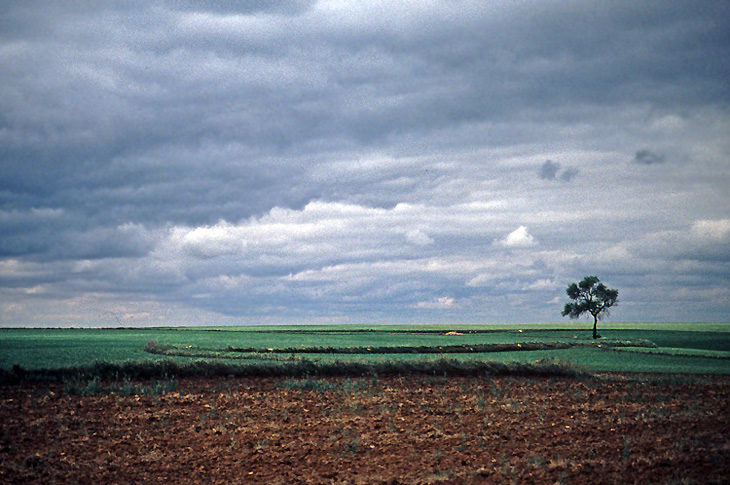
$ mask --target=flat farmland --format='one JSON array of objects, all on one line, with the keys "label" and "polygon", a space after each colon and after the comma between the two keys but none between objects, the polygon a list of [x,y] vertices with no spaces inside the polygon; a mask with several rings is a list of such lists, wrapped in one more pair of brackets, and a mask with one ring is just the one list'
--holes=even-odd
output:
[{"label": "flat farmland", "polygon": [[[605,324],[601,331],[602,339],[593,342],[588,326],[556,324],[445,326],[376,326],[234,327],[212,328],[200,327],[133,329],[0,329],[0,369],[8,370],[16,365],[26,369],[48,369],[89,365],[95,362],[148,361],[172,359],[182,362],[212,359],[242,365],[257,358],[268,359],[304,358],[317,361],[347,360],[360,361],[432,359],[444,357],[466,360],[485,360],[529,362],[545,359],[557,359],[580,366],[590,371],[730,374],[730,324],[637,324]],[[150,352],[150,341],[157,344],[157,352]]]},{"label": "flat farmland", "polygon": [[221,328],[90,329],[0,329],[0,483],[232,483],[275,484],[318,483],[354,484],[625,483],[693,484],[725,483],[730,473],[730,337],[729,324],[606,324],[594,342],[586,325],[530,325],[513,326],[251,327]]},{"label": "flat farmland", "polygon": [[405,377],[257,379],[182,378],[165,385],[136,381],[110,391],[106,384],[73,388],[59,383],[0,385],[0,483],[221,483],[286,484],[312,483],[363,484],[615,483],[696,484],[725,483],[730,473],[730,415],[727,411],[730,389],[730,376],[659,377],[605,374],[588,378],[467,377]]}]

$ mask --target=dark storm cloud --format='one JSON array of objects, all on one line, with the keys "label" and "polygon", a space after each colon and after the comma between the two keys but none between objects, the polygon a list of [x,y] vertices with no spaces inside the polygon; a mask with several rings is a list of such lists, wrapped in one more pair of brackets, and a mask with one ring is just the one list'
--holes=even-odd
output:
[{"label": "dark storm cloud", "polygon": [[33,209],[26,212],[14,211],[0,212],[0,219],[4,232],[0,240],[0,257],[26,257],[36,261],[91,259],[115,257],[138,257],[147,254],[152,248],[152,234],[142,226],[129,223],[113,227],[103,224],[103,221],[89,221],[59,209]]},{"label": "dark storm cloud", "polygon": [[[82,27],[81,33],[70,33],[56,26],[60,39],[53,39],[59,60],[38,59],[47,71],[20,64],[20,71],[42,80],[24,88],[37,95],[23,101],[23,108],[42,113],[45,128],[24,132],[25,138],[9,145],[3,157],[23,166],[31,158],[38,170],[16,169],[9,179],[36,186],[65,175],[73,181],[78,176],[110,169],[110,162],[131,152],[134,157],[167,144],[238,143],[253,153],[244,154],[247,158],[266,153],[311,151],[307,144],[345,148],[353,142],[378,146],[410,133],[425,134],[461,123],[501,118],[528,108],[534,109],[568,100],[594,103],[593,92],[613,84],[607,95],[631,101],[636,93],[619,88],[641,82],[613,83],[601,69],[639,81],[643,75],[619,64],[626,59],[602,44],[606,35],[587,26],[602,13],[615,28],[629,16],[625,11],[589,13],[596,7],[553,7],[540,24],[530,25],[534,20],[527,11],[512,19],[458,16],[456,20],[435,24],[436,12],[410,22],[406,17],[391,22],[364,17],[365,28],[327,31],[305,21],[291,29],[274,15],[264,30],[260,21],[226,21],[222,18],[180,18],[171,12],[134,7],[127,16],[119,6],[111,19],[94,17],[95,11],[66,13]],[[169,28],[175,43],[150,27],[155,15]],[[672,9],[662,10],[662,28],[672,31]],[[500,44],[515,41],[528,27],[532,34],[505,52]],[[594,66],[580,65],[595,48],[600,54]],[[659,15],[638,9],[628,9],[648,21]],[[567,69],[587,73],[562,82]],[[558,26],[562,36],[546,35]],[[574,29],[563,28],[572,20],[577,22]],[[617,43],[624,37],[617,35],[609,40]],[[106,38],[119,39],[120,44],[111,44]],[[154,177],[154,165],[146,174]],[[174,159],[164,163],[174,168]],[[657,38],[655,48],[663,50]]]}]

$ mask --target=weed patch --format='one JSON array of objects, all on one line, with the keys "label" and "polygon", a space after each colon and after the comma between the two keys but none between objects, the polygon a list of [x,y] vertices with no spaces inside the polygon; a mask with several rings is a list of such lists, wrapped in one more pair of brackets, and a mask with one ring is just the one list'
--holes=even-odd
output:
[{"label": "weed patch", "polygon": [[330,391],[340,391],[342,387],[335,383],[331,383],[327,381],[319,379],[288,379],[276,386],[288,390],[311,391],[325,392]]},{"label": "weed patch", "polygon": [[189,377],[278,377],[301,378],[351,377],[400,376],[462,377],[473,376],[571,377],[576,378],[589,376],[587,372],[572,364],[553,360],[532,363],[514,362],[509,363],[492,361],[462,361],[450,359],[425,360],[415,361],[387,360],[376,362],[328,361],[313,361],[304,359],[288,362],[227,363],[216,360],[187,362],[171,360],[112,362],[97,362],[91,365],[56,369],[40,369],[26,370],[20,369],[15,372],[0,374],[0,382],[15,381],[39,382],[48,381],[73,382],[87,381],[86,386],[94,386],[93,382],[101,381],[170,379]]},{"label": "weed patch", "polygon": [[136,395],[145,395],[158,396],[177,390],[177,384],[174,379],[170,379],[155,381],[148,386],[134,384],[126,378],[121,385],[117,383],[103,385],[99,377],[94,377],[86,382],[76,379],[72,379],[67,382],[64,387],[64,391],[70,395],[88,396],[114,394],[125,396]]}]

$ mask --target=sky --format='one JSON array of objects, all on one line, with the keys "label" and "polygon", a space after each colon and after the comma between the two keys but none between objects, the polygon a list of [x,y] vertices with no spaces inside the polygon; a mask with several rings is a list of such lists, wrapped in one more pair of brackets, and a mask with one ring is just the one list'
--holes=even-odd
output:
[{"label": "sky", "polygon": [[0,2],[0,326],[97,326],[559,322],[568,284],[593,274],[620,294],[609,321],[730,321],[730,1],[538,1],[426,0],[394,2],[364,0],[164,1],[52,2],[25,0]]}]

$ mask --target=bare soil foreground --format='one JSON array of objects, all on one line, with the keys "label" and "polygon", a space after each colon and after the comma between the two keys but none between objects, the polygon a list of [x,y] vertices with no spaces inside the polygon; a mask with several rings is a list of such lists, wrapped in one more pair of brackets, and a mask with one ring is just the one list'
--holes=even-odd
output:
[{"label": "bare soil foreground", "polygon": [[[0,386],[0,483],[260,483],[264,484],[325,483],[622,483],[727,483],[730,478],[730,377],[633,376],[605,375],[586,379],[501,377],[491,378],[456,378],[392,377],[355,379],[295,380],[280,378],[234,379],[181,379],[163,393],[152,393],[155,383],[126,383],[126,392],[97,392],[92,395],[71,394],[64,384],[7,384]],[[149,393],[134,394],[143,386]]]}]

